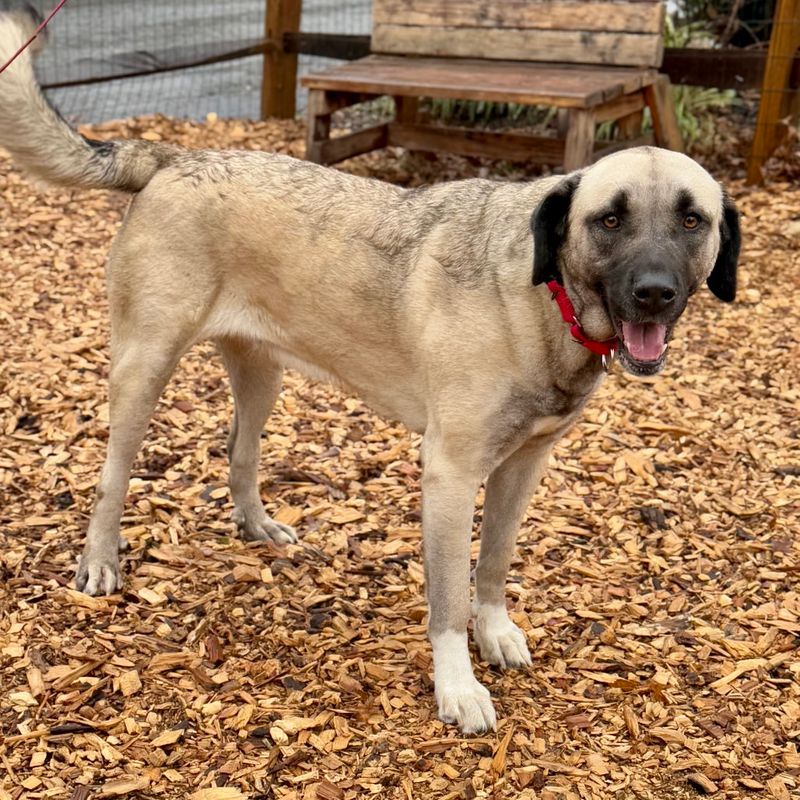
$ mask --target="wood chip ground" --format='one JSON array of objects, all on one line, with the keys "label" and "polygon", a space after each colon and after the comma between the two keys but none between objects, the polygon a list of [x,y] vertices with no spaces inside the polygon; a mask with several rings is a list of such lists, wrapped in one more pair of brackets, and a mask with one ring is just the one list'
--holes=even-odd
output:
[{"label": "wood chip ground", "polygon": [[[184,359],[160,404],[135,468],[124,518],[126,589],[111,598],[90,598],[73,590],[71,580],[107,438],[108,325],[102,266],[127,200],[109,193],[34,189],[2,157],[0,239],[0,799],[109,798],[337,800],[356,798],[520,798],[548,800],[800,797],[800,563],[797,536],[800,525],[800,349],[800,188],[777,175],[764,190],[727,182],[745,214],[740,298],[728,308],[702,291],[679,326],[666,372],[655,380],[634,380],[615,368],[575,429],[557,446],[549,471],[528,510],[509,584],[511,615],[528,635],[535,667],[505,674],[477,661],[477,675],[491,690],[500,716],[497,733],[469,739],[435,719],[420,550],[419,438],[375,415],[356,398],[290,373],[264,437],[262,496],[277,518],[300,527],[303,543],[284,549],[242,543],[232,532],[224,448],[232,406],[221,363],[210,346],[201,346]],[[181,122],[147,119],[101,126],[100,137],[142,135],[194,145],[272,149],[301,156],[303,128],[298,123]],[[407,184],[478,174],[524,177],[517,169],[392,152],[355,159],[343,168]]]}]

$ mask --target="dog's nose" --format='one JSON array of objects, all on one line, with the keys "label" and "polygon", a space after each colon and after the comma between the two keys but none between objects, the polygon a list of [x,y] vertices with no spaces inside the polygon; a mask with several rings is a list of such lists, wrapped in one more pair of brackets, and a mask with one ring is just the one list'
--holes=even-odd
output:
[{"label": "dog's nose", "polygon": [[678,288],[675,279],[668,273],[651,271],[638,275],[634,280],[632,292],[637,305],[644,311],[655,313],[663,311],[673,303],[677,295]]}]

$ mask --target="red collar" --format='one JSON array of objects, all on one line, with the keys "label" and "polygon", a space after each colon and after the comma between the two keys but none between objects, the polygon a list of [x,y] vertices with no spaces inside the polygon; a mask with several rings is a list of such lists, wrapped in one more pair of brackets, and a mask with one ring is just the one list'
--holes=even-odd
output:
[{"label": "red collar", "polygon": [[585,334],[575,313],[574,307],[564,287],[556,280],[547,281],[547,286],[550,290],[559,308],[563,320],[570,325],[570,331],[575,341],[593,353],[603,356],[604,365],[606,356],[613,358],[619,347],[618,337],[614,337],[605,341],[598,341],[592,340]]}]

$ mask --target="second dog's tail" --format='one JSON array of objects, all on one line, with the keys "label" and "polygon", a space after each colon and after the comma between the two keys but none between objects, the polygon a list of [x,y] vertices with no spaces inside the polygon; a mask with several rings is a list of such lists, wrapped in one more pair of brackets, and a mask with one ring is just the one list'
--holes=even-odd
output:
[{"label": "second dog's tail", "polygon": [[[88,139],[73,129],[48,102],[41,90],[33,72],[31,46],[0,75],[0,145],[10,152],[15,162],[28,173],[46,182],[77,187],[115,189],[134,193],[144,188],[157,171],[172,162],[182,150],[176,146],[139,140],[99,141]],[[0,64],[5,63],[32,35],[39,21],[38,13],[28,4],[17,0],[0,0]]]}]

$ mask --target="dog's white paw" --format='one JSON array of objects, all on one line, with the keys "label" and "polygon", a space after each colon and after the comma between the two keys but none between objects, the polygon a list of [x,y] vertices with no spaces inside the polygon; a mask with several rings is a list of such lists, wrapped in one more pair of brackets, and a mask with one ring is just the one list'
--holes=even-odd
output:
[{"label": "dog's white paw", "polygon": [[271,541],[279,545],[298,543],[298,537],[295,529],[290,526],[277,522],[269,517],[262,508],[255,512],[249,513],[238,507],[234,510],[232,518],[245,541]]},{"label": "dog's white paw", "polygon": [[489,691],[470,674],[469,676],[453,676],[453,680],[446,680],[438,682],[435,689],[439,718],[446,723],[457,723],[464,734],[482,733],[496,728],[496,714],[491,699]]},{"label": "dog's white paw", "polygon": [[514,668],[530,666],[532,662],[525,636],[521,629],[510,620],[505,605],[475,604],[474,638],[480,650],[481,658],[491,664],[506,668]]},{"label": "dog's white paw", "polygon": [[451,630],[430,636],[433,650],[435,695],[438,706],[439,718],[446,723],[457,723],[464,734],[479,733],[496,728],[496,715],[488,690],[474,678],[470,661],[466,630],[462,633]]},{"label": "dog's white paw", "polygon": [[123,583],[120,568],[116,541],[114,548],[109,552],[86,548],[81,556],[76,573],[76,586],[78,590],[92,596],[102,594],[109,595],[122,588]]}]

